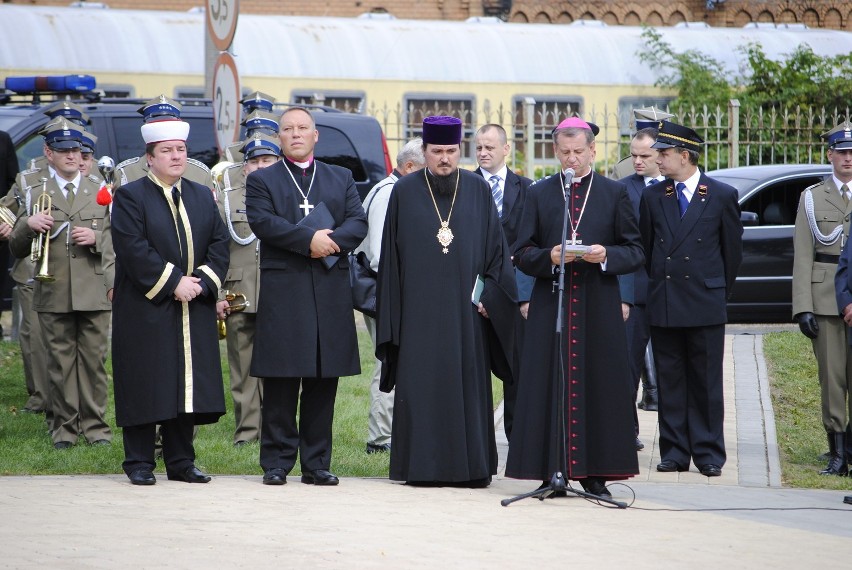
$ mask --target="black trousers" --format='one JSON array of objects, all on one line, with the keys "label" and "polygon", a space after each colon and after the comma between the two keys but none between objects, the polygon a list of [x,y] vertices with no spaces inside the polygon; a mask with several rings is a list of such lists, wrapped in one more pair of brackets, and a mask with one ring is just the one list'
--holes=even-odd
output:
[{"label": "black trousers", "polygon": [[[650,336],[650,328],[647,318],[645,305],[633,305],[630,309],[630,313],[626,325],[628,344],[628,356],[634,405],[638,399],[638,391],[645,365],[645,352]],[[639,435],[638,413],[635,404],[633,410],[635,431],[637,436]]]},{"label": "black trousers", "polygon": [[263,378],[264,397],[262,402],[260,465],[264,471],[275,468],[284,470],[289,473],[295,465],[298,452],[302,472],[320,469],[329,470],[331,460],[333,415],[338,383],[338,378]]},{"label": "black trousers", "polygon": [[689,467],[690,458],[697,466],[712,464],[723,466],[726,459],[723,431],[724,410],[723,385],[724,324],[710,326],[673,328],[651,326],[652,347],[657,367],[660,435],[659,439],[661,459],[674,461],[682,467]]},{"label": "black trousers", "polygon": [[[161,428],[163,455],[166,471],[179,473],[194,464],[195,458],[193,439],[194,417],[190,414],[179,414],[177,418],[159,422]],[[156,423],[128,426],[123,428],[123,439],[125,454],[125,459],[122,465],[124,472],[129,475],[134,471],[140,468],[147,468],[153,471],[156,465],[155,455]]]}]

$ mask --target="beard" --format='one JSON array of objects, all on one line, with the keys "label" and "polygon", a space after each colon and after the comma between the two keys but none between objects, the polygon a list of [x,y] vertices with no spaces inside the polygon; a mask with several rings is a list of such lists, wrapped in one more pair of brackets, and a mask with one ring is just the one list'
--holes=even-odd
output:
[{"label": "beard", "polygon": [[459,174],[457,169],[447,175],[437,175],[427,171],[428,175],[437,194],[443,196],[452,195],[457,187],[457,182]]}]

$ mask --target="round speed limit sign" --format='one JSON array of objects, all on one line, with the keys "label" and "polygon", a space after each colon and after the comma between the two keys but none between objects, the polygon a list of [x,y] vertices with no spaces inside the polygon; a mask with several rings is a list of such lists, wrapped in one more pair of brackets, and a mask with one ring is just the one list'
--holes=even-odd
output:
[{"label": "round speed limit sign", "polygon": [[207,27],[215,47],[220,51],[227,51],[231,44],[235,34],[239,10],[239,0],[207,0],[206,13]]},{"label": "round speed limit sign", "polygon": [[220,155],[228,145],[238,140],[240,128],[239,105],[240,96],[239,77],[235,61],[229,53],[223,52],[218,57],[214,66],[213,87],[213,101],[214,123]]}]

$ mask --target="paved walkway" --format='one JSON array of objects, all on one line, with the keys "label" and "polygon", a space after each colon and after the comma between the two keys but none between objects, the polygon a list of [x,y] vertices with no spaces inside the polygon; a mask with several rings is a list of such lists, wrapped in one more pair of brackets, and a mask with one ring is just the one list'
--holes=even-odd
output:
[{"label": "paved walkway", "polygon": [[[852,506],[842,505],[843,492],[787,489],[781,487],[777,448],[760,335],[726,336],[725,384],[728,461],[721,478],[707,479],[694,469],[680,474],[658,474],[653,467],[659,459],[655,413],[639,412],[645,449],[639,453],[641,474],[625,484],[612,484],[614,498],[632,503],[627,510],[605,508],[577,497],[541,501],[531,498],[502,508],[500,501],[534,488],[536,483],[498,477],[487,490],[412,488],[383,479],[344,479],[338,488],[319,488],[300,484],[294,476],[285,487],[262,486],[259,477],[217,477],[207,486],[161,480],[152,488],[131,487],[124,476],[0,477],[0,568],[115,568],[120,566],[190,568],[243,568],[286,564],[298,568],[528,568],[540,563],[639,569],[685,564],[692,568],[808,568],[817,565],[828,552],[832,560],[848,560],[852,554]],[[507,447],[501,445],[501,470]]]}]

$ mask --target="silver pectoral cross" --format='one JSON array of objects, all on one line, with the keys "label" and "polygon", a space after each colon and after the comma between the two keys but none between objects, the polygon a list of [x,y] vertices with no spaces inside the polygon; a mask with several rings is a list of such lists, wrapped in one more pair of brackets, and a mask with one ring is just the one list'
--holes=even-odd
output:
[{"label": "silver pectoral cross", "polygon": [[305,197],[303,202],[299,207],[301,210],[302,208],[304,212],[304,216],[307,217],[310,212],[314,207],[314,206],[309,203],[307,197]]},{"label": "silver pectoral cross", "polygon": [[577,232],[572,232],[571,243],[571,245],[575,245],[582,244],[582,240],[578,240],[577,237]]}]

